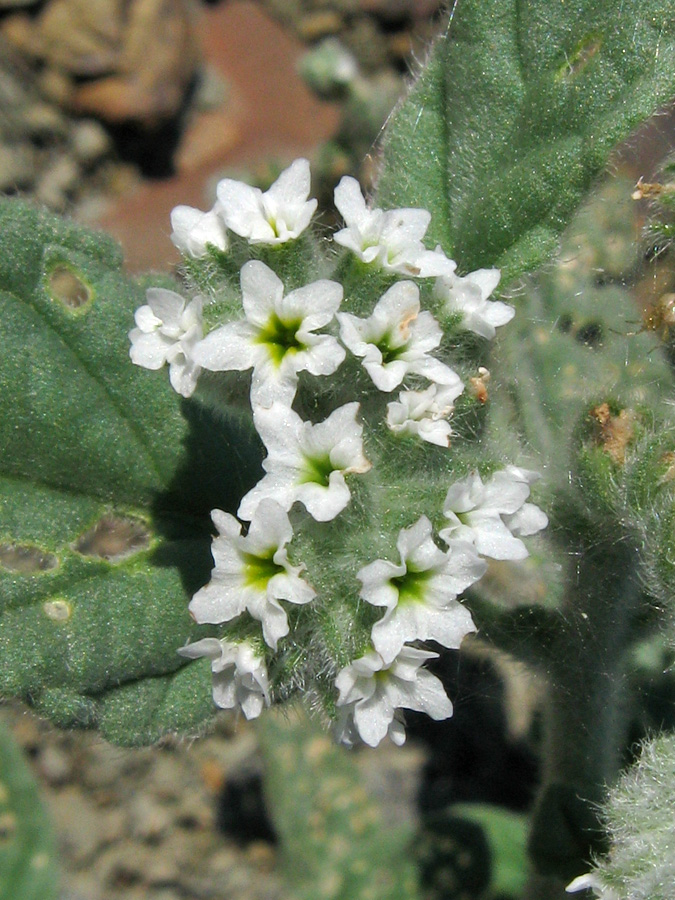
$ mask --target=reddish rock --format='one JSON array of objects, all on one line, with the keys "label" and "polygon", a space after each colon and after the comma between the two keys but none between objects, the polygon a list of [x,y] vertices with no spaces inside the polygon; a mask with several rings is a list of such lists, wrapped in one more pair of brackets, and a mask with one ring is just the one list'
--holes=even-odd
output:
[{"label": "reddish rock", "polygon": [[160,181],[142,183],[134,192],[113,203],[95,224],[110,232],[124,245],[129,271],[167,270],[180,258],[170,243],[170,211],[177,204],[186,204],[205,209],[212,205],[213,197],[207,196],[207,188],[225,168],[246,166],[266,158],[290,161],[298,155],[309,155],[314,147],[334,134],[340,120],[337,106],[317,101],[297,74],[296,63],[305,48],[249,0],[232,0],[207,10],[201,19],[200,38],[207,64],[222,75],[231,85],[231,97],[224,109],[196,114],[175,159],[180,169],[175,177]]},{"label": "reddish rock", "polygon": [[148,128],[174,116],[180,110],[198,64],[198,47],[196,39],[197,0],[49,0],[35,17],[20,12],[2,21],[2,33],[13,46],[51,72],[56,72],[69,83],[69,90],[63,91],[62,102],[74,111],[96,116],[110,124],[132,120]]}]

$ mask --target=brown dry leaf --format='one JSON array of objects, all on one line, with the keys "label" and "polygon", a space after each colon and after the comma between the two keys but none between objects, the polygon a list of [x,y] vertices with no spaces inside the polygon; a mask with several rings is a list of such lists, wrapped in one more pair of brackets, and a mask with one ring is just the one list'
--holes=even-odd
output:
[{"label": "brown dry leaf", "polygon": [[469,383],[471,393],[475,396],[479,403],[484,404],[488,401],[488,383],[491,377],[489,370],[481,366],[478,371],[478,375],[470,378]]},{"label": "brown dry leaf", "polygon": [[612,416],[611,412],[607,403],[603,403],[593,409],[590,414],[599,425],[598,443],[611,457],[619,465],[623,465],[627,448],[633,436],[635,419],[635,414],[632,410],[622,409],[617,416]]}]

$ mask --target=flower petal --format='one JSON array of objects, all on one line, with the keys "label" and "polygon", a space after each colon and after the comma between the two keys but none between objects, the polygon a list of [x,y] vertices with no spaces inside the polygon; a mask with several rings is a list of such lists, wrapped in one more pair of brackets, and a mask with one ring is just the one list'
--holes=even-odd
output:
[{"label": "flower petal", "polygon": [[232,231],[244,238],[275,237],[274,231],[263,216],[262,191],[237,180],[227,178],[220,181],[217,186],[217,195],[222,217],[227,227]]},{"label": "flower petal", "polygon": [[304,203],[309,195],[311,178],[309,161],[304,158],[298,158],[287,168],[282,172],[266,193],[281,208]]},{"label": "flower petal", "polygon": [[514,535],[521,537],[529,536],[534,534],[547,527],[548,523],[548,518],[544,511],[534,504],[528,503],[524,503],[520,510],[509,516],[504,517],[507,526]]},{"label": "flower petal", "polygon": [[[369,212],[358,181],[350,176],[343,176],[334,191],[334,198],[335,206],[341,214],[346,223],[353,224],[359,227],[367,221]],[[333,239],[338,239],[336,234]]]}]

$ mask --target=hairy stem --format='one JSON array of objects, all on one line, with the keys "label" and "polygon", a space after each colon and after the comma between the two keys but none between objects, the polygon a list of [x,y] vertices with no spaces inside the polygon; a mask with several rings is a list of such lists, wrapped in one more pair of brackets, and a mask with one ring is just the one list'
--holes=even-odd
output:
[{"label": "hairy stem", "polygon": [[571,569],[563,612],[564,626],[552,646],[548,667],[550,686],[544,724],[542,781],[534,813],[529,849],[535,869],[526,893],[527,900],[552,900],[566,896],[564,887],[573,877],[588,870],[591,855],[602,851],[606,842],[597,818],[597,808],[619,772],[628,724],[624,663],[640,595],[637,548],[628,538],[612,542],[608,540],[579,551],[578,564]]}]

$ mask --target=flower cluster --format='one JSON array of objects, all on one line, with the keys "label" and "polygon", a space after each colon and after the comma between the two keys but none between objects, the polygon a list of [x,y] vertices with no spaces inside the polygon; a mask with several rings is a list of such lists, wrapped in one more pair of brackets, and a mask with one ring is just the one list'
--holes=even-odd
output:
[{"label": "flower cluster", "polygon": [[[214,701],[223,708],[240,708],[248,719],[258,715],[273,693],[267,666],[290,646],[303,651],[308,629],[298,632],[298,622],[313,620],[318,631],[338,595],[351,613],[340,654],[332,653],[325,638],[314,639],[323,680],[331,685],[338,738],[348,744],[360,739],[374,747],[387,735],[397,744],[406,739],[401,709],[421,710],[437,720],[452,715],[452,706],[439,680],[423,664],[439,655],[416,645],[427,640],[454,649],[476,628],[460,596],[486,573],[486,557],[517,560],[528,555],[521,537],[538,532],[547,522],[544,512],[527,501],[536,473],[510,465],[496,472],[484,483],[476,471],[449,486],[442,508],[419,510],[414,495],[392,536],[377,516],[390,516],[392,501],[381,500],[390,476],[380,459],[397,460],[404,446],[434,444],[449,470],[450,420],[465,383],[446,358],[442,320],[490,339],[514,315],[511,306],[487,299],[499,282],[498,270],[480,270],[461,278],[440,247],[430,251],[422,242],[431,216],[422,209],[382,210],[368,206],[355,179],[344,177],[336,188],[335,202],[346,223],[333,240],[348,250],[362,282],[371,267],[392,281],[364,318],[351,311],[341,283],[323,278],[289,289],[269,263],[290,253],[309,224],[317,202],[310,199],[309,163],[301,159],[293,163],[266,192],[226,178],[217,187],[217,202],[209,213],[178,206],[172,213],[173,241],[191,259],[228,253],[233,233],[251,244],[275,248],[241,266],[235,306],[224,310],[213,297],[186,300],[171,291],[151,289],[130,333],[132,362],[154,370],[168,362],[172,386],[186,398],[194,392],[201,372],[250,372],[251,419],[266,451],[263,477],[242,499],[236,514],[213,510],[212,579],[193,596],[189,609],[197,624],[229,625],[227,638],[204,638],[179,650],[185,657],[211,659]],[[362,529],[367,536],[337,567],[336,520],[346,532]],[[307,402],[315,378],[331,384],[318,401]],[[204,334],[201,311],[217,308],[219,321]],[[422,295],[435,300],[441,321],[422,306]],[[308,542],[323,549],[301,559]],[[354,489],[358,482],[360,502],[355,513]]]},{"label": "flower cluster", "polygon": [[177,206],[171,214],[172,240],[176,247],[186,255],[198,258],[205,256],[209,245],[224,252],[229,248],[228,230],[246,239],[252,244],[277,245],[296,238],[308,227],[318,201],[308,199],[310,190],[310,169],[307,159],[297,159],[266,192],[232,179],[222,179],[217,186],[217,200],[211,211],[205,213],[187,206]]},{"label": "flower cluster", "polygon": [[366,264],[377,264],[387,271],[403,275],[424,277],[452,275],[456,268],[456,263],[446,257],[440,248],[430,252],[422,242],[431,218],[430,213],[422,209],[398,209],[386,211],[367,207],[358,182],[352,177],[344,176],[335,190],[335,204],[345,222],[345,228],[337,232],[334,237],[335,242],[349,249]]},{"label": "flower cluster", "polygon": [[440,531],[440,537],[447,541],[455,539],[464,540],[474,545],[478,553],[499,560],[521,560],[528,556],[528,551],[520,536],[529,536],[547,527],[548,518],[540,508],[526,501],[530,493],[530,484],[539,478],[540,474],[510,465],[494,474],[485,485],[476,471],[461,481],[454,484],[449,489],[444,502],[443,512],[450,524]]}]

